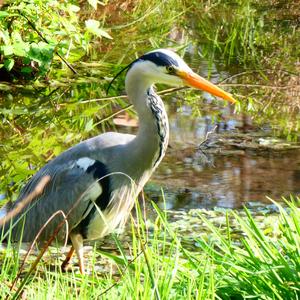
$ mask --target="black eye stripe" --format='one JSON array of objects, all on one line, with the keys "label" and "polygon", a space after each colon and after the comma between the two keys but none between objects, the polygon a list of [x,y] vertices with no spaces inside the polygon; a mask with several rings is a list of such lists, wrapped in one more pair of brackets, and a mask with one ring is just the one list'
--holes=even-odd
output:
[{"label": "black eye stripe", "polygon": [[156,64],[157,66],[161,66],[165,67],[174,66],[179,67],[178,62],[168,55],[167,55],[162,52],[156,51],[158,52],[152,52],[144,55],[139,58],[139,59],[143,60],[147,60],[152,62]]}]

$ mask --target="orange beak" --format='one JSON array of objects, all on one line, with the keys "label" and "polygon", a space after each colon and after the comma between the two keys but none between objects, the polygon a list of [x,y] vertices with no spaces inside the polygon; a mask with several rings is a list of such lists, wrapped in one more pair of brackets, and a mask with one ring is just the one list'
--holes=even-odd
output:
[{"label": "orange beak", "polygon": [[179,70],[175,73],[182,78],[187,85],[207,92],[215,96],[219,97],[232,103],[235,103],[236,101],[232,96],[232,95],[226,92],[210,82],[193,72],[188,72]]}]

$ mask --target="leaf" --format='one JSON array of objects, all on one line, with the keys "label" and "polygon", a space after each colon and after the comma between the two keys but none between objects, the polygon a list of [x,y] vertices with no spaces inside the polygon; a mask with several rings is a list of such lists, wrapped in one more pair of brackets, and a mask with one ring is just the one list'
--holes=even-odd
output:
[{"label": "leaf", "polygon": [[6,11],[0,11],[0,18],[4,18],[8,16],[10,14]]},{"label": "leaf", "polygon": [[4,56],[8,56],[13,54],[13,50],[14,50],[12,45],[5,45],[7,46],[2,46],[0,47],[1,51],[2,53],[3,51]]},{"label": "leaf", "polygon": [[100,22],[96,20],[92,19],[88,19],[90,20],[86,20],[85,23],[85,24],[87,28],[87,30],[92,31],[98,29],[100,25]]},{"label": "leaf", "polygon": [[42,64],[42,60],[41,53],[39,46],[36,43],[32,43],[30,46],[30,51],[28,53],[28,57],[33,60],[39,63],[40,64]]},{"label": "leaf", "polygon": [[85,23],[87,30],[88,31],[95,35],[99,37],[105,37],[109,39],[113,39],[112,38],[107,32],[100,28],[100,22],[96,20],[90,19],[88,20],[86,20]]},{"label": "leaf", "polygon": [[93,129],[93,119],[91,119],[86,123],[85,127],[85,131],[88,132]]},{"label": "leaf", "polygon": [[96,0],[88,0],[88,3],[96,10],[97,9],[97,5],[98,1]]},{"label": "leaf", "polygon": [[10,71],[13,67],[15,62],[14,59],[10,58],[8,60],[7,58],[4,62],[4,67],[8,70],[6,71]]},{"label": "leaf", "polygon": [[101,36],[102,36],[109,39],[114,39],[104,30],[99,28],[96,35]]},{"label": "leaf", "polygon": [[28,45],[25,43],[19,42],[21,43],[17,43],[13,44],[13,51],[16,56],[20,56],[23,57],[27,56],[27,53],[29,49]]},{"label": "leaf", "polygon": [[76,12],[75,13],[80,11],[80,7],[76,5],[71,4],[70,6],[69,4],[69,8],[72,12]]},{"label": "leaf", "polygon": [[26,66],[21,68],[21,73],[26,74],[28,74],[32,72],[34,70],[30,67]]},{"label": "leaf", "polygon": [[30,46],[30,49],[28,53],[28,57],[33,60],[39,63],[40,66],[42,66],[50,63],[52,59],[54,50],[54,46],[50,45],[47,44],[43,42],[39,42],[38,44],[34,43],[33,42]]}]

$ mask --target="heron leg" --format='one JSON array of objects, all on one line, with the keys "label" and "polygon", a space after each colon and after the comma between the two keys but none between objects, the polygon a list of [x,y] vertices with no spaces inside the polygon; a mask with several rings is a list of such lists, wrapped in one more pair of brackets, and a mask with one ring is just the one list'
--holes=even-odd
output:
[{"label": "heron leg", "polygon": [[67,255],[61,266],[62,271],[66,271],[66,269],[74,253],[75,249],[73,246],[74,245],[72,245],[68,253],[67,254]]},{"label": "heron leg", "polygon": [[70,237],[72,244],[72,246],[74,249],[78,258],[79,264],[80,273],[83,275],[85,274],[84,258],[83,251],[83,238],[81,234],[77,233],[70,233]]}]

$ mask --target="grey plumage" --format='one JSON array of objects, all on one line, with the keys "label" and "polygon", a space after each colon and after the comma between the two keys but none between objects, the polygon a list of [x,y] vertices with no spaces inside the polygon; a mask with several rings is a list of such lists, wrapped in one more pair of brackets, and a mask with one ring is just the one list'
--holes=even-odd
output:
[{"label": "grey plumage", "polygon": [[[126,91],[138,114],[140,122],[137,136],[112,132],[103,134],[80,143],[61,154],[36,173],[22,190],[18,199],[11,207],[7,206],[7,210],[11,210],[31,192],[44,176],[50,176],[50,181],[46,186],[43,193],[13,219],[12,224],[24,215],[25,219],[15,225],[11,232],[11,239],[17,241],[21,239],[25,242],[33,241],[40,229],[55,212],[61,211],[68,215],[69,236],[73,245],[64,264],[65,266],[75,250],[79,258],[80,270],[84,273],[83,255],[82,248],[84,240],[93,240],[103,237],[119,226],[124,224],[132,208],[136,197],[162,159],[167,148],[169,136],[168,118],[162,101],[154,91],[152,85],[157,82],[174,85],[190,84],[195,87],[206,89],[225,99],[234,101],[230,95],[214,86],[197,75],[187,66],[181,58],[171,51],[161,49],[148,53],[129,65],[125,81]],[[51,221],[45,228],[40,237],[41,242],[48,239],[64,217],[60,216]],[[64,227],[57,236],[60,241],[64,240],[66,232]],[[4,232],[8,232],[10,223],[4,226]]]},{"label": "grey plumage", "polygon": [[[93,206],[89,201],[94,201],[102,194],[103,186],[100,192],[91,198],[89,189],[92,189],[95,183],[102,185],[101,178],[95,178],[93,173],[87,172],[88,167],[85,168],[84,163],[88,164],[90,159],[91,165],[98,161],[105,165],[111,165],[103,176],[113,172],[129,172],[120,168],[115,169],[114,165],[119,165],[119,161],[123,154],[122,144],[132,140],[134,136],[128,135],[122,135],[115,133],[107,135],[99,136],[83,142],[66,151],[43,167],[40,171],[35,174],[21,192],[19,198],[11,208],[12,210],[15,205],[30,193],[39,182],[43,176],[50,175],[50,182],[45,188],[43,194],[32,202],[31,207],[26,214],[26,220],[22,237],[22,241],[27,242],[32,241],[42,226],[52,214],[59,210],[61,210],[66,213],[71,209],[77,199],[82,198],[68,217],[70,231],[83,220],[87,213]],[[126,177],[119,174],[109,176],[111,193],[121,184],[129,188],[131,184],[130,180]],[[58,217],[53,220],[50,225],[45,228],[40,238],[42,240],[47,240],[51,235],[54,229],[60,222],[63,217]],[[13,240],[19,240],[22,230],[22,221],[12,231],[12,236]],[[63,228],[58,236],[60,240],[64,240],[65,232]],[[14,218],[17,219],[20,215]]]}]

